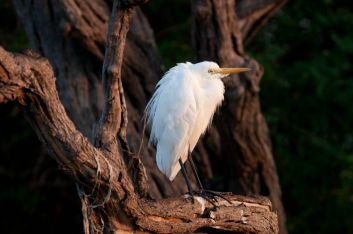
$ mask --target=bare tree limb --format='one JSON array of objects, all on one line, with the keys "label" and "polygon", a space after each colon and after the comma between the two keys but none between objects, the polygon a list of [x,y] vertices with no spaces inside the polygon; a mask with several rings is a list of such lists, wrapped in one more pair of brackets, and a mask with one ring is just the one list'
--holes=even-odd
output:
[{"label": "bare tree limb", "polygon": [[[127,123],[128,122],[127,111],[121,77],[121,70],[126,38],[128,32],[133,10],[138,1],[128,1],[122,2],[118,1],[114,1],[112,13],[109,21],[105,59],[104,59],[102,76],[103,78],[104,105],[102,115],[95,128],[94,133],[95,146],[100,148],[110,146],[105,149],[114,152],[119,152],[119,146],[115,142],[115,136],[118,135],[120,144],[124,157],[126,165],[129,165],[129,169],[131,177],[135,179],[134,183],[139,193],[144,197],[148,191],[148,184],[146,172],[139,155],[133,156],[130,151],[126,137]],[[130,165],[135,165],[134,169]]]},{"label": "bare tree limb", "polygon": [[[121,79],[121,70],[126,37],[128,31],[133,9],[132,7],[124,8],[126,7],[121,7],[122,3],[114,0],[113,10],[110,18],[110,22],[108,28],[107,43],[102,75],[103,81],[104,102],[103,113],[97,125],[98,130],[96,130],[95,139],[95,146],[100,147],[112,138],[114,138],[118,133],[125,143],[126,141],[127,114]],[[128,150],[126,147],[124,150]]]},{"label": "bare tree limb", "polygon": [[[104,152],[96,148],[80,133],[76,130],[74,125],[68,117],[59,99],[55,84],[55,78],[51,67],[49,63],[46,59],[31,51],[26,51],[24,55],[18,54],[11,54],[0,48],[0,64],[1,70],[0,78],[1,87],[0,100],[3,102],[12,101],[16,101],[22,106],[25,116],[31,124],[42,142],[47,148],[52,157],[56,160],[62,170],[90,192],[97,182],[100,186],[100,190],[92,194],[90,206],[87,208],[92,212],[94,206],[102,204],[105,197],[110,188],[113,192],[106,209],[123,210],[129,215],[135,217],[140,216],[141,209],[127,209],[132,207],[131,203],[137,205],[137,199],[129,176],[124,163],[121,157],[115,157],[113,161],[108,159],[119,152]],[[126,223],[127,226],[135,226],[131,221]],[[114,217],[106,217],[106,220],[110,220]]]},{"label": "bare tree limb", "polygon": [[246,45],[251,41],[261,27],[266,24],[271,17],[289,0],[254,0],[250,1],[244,0],[237,0],[235,8],[238,19],[238,26],[241,32],[242,36],[243,44]]}]

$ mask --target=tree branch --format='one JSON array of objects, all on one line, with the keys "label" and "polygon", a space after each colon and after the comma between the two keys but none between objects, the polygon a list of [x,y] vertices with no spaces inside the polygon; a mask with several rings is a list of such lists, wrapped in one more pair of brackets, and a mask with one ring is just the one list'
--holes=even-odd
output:
[{"label": "tree branch", "polygon": [[116,152],[117,157],[121,157],[118,153],[120,149],[115,140],[116,134],[118,136],[125,163],[128,167],[128,170],[138,193],[142,196],[146,195],[148,191],[148,183],[145,169],[139,155],[131,155],[126,136],[127,124],[128,122],[127,111],[122,82],[121,73],[126,37],[129,30],[129,26],[133,10],[139,1],[114,1],[108,27],[106,51],[105,56],[102,75],[103,79],[104,104],[102,116],[96,125],[94,131],[94,142],[95,146],[111,152]]},{"label": "tree branch", "polygon": [[118,1],[114,1],[113,9],[111,15],[108,27],[106,51],[103,66],[102,78],[104,97],[104,104],[102,116],[97,124],[97,128],[95,136],[95,146],[100,147],[106,142],[113,138],[118,134],[126,143],[126,136],[127,114],[121,79],[121,69],[125,44],[126,36],[129,29],[129,25],[133,9],[132,7],[121,7],[122,2]]},{"label": "tree branch", "polygon": [[[14,54],[7,52],[0,46],[0,101],[5,104],[8,101],[15,101],[19,103],[23,109],[25,116],[36,131],[39,138],[46,147],[53,158],[55,158],[62,170],[66,171],[76,180],[80,181],[84,184],[90,184],[94,179],[94,169],[97,165],[96,160],[92,157],[96,154],[99,159],[103,155],[98,151],[76,130],[74,125],[68,117],[59,99],[55,84],[55,78],[51,66],[47,60],[34,52],[29,50],[24,51],[24,54]],[[107,182],[108,174],[103,173],[102,176]],[[103,166],[102,171],[107,171],[107,167]],[[85,173],[92,175],[89,179]],[[103,159],[99,162],[103,165]]]},{"label": "tree branch", "polygon": [[243,0],[237,0],[235,8],[238,19],[238,26],[241,32],[244,45],[247,45],[253,38],[261,27],[265,25],[272,16],[289,0],[255,0],[251,1]]},{"label": "tree branch", "polygon": [[[77,131],[74,125],[67,115],[59,99],[55,84],[55,78],[51,67],[47,59],[44,58],[32,51],[25,51],[25,54],[14,54],[7,52],[0,46],[0,85],[0,99],[4,104],[8,101],[15,101],[20,104],[25,116],[35,130],[40,140],[46,147],[51,156],[55,159],[59,166],[59,168],[92,193],[93,198],[90,207],[103,204],[109,190],[114,191],[114,195],[110,199],[110,203],[113,204],[114,209],[121,209],[120,206],[127,211],[127,204],[137,204],[137,199],[128,173],[121,157],[114,157],[118,152],[101,151],[94,147],[81,133]],[[125,212],[131,216],[136,217],[139,209],[132,209],[133,212]],[[92,189],[98,184],[100,189],[92,192]],[[127,225],[134,226],[134,224],[127,223]]]}]

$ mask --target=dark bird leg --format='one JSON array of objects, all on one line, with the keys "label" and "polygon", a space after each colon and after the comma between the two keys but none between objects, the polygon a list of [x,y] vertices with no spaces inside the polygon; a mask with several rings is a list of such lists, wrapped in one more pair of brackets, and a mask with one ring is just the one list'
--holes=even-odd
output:
[{"label": "dark bird leg", "polygon": [[190,162],[194,176],[195,176],[199,188],[199,192],[205,196],[208,196],[212,198],[218,202],[217,196],[222,198],[231,204],[233,204],[231,201],[222,195],[221,194],[220,192],[216,192],[209,190],[205,190],[202,185],[196,170],[196,168],[194,164],[193,159],[192,160],[190,149],[188,152],[188,159]]},{"label": "dark bird leg", "polygon": [[192,169],[194,175],[197,182],[197,184],[199,188],[200,191],[203,191],[204,190],[198,175],[196,169],[196,168],[193,162],[193,158],[192,160],[190,149],[188,152],[188,158],[190,161],[190,162]]},{"label": "dark bird leg", "polygon": [[189,193],[192,198],[192,202],[194,203],[194,198],[191,187],[190,182],[186,173],[186,170],[185,169],[182,161],[180,157],[179,161],[181,168],[181,170],[187,185]]},{"label": "dark bird leg", "polygon": [[181,165],[181,170],[186,182],[188,189],[188,191],[192,199],[192,203],[194,203],[194,193],[202,197],[209,202],[215,207],[217,207],[214,202],[213,202],[203,194],[199,191],[193,190],[191,188],[190,182],[186,173],[186,172],[185,168],[181,159],[179,159],[180,167]]}]

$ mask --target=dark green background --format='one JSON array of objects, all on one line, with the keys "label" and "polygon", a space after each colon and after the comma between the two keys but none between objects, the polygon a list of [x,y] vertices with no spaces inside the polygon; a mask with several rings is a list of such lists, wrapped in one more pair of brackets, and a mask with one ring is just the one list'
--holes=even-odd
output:
[{"label": "dark green background", "polygon": [[[310,1],[304,0],[296,0],[288,3],[261,29],[254,40],[245,47],[246,52],[260,62],[265,67],[265,73],[261,82],[261,106],[271,132],[274,155],[277,165],[287,217],[287,226],[289,233],[353,233],[353,70],[351,66],[353,59],[353,10],[345,1],[323,0]],[[79,201],[76,197],[72,198],[71,194],[75,194],[75,186],[59,172],[53,160],[48,157],[38,159],[37,155],[42,150],[34,132],[24,119],[15,104],[0,105],[0,208],[1,212],[0,233],[23,233],[29,230],[36,230],[43,233],[46,227],[53,233],[64,231],[69,233],[82,232]],[[159,50],[162,56],[166,69],[173,67],[175,63],[194,60],[190,37],[190,6],[187,0],[170,1],[152,0],[143,8],[154,30]],[[0,0],[0,45],[11,51],[31,47],[23,29],[16,16],[10,1]],[[69,223],[78,224],[70,232]],[[39,164],[41,168],[36,172],[33,168]],[[41,185],[36,181],[45,181]]]}]

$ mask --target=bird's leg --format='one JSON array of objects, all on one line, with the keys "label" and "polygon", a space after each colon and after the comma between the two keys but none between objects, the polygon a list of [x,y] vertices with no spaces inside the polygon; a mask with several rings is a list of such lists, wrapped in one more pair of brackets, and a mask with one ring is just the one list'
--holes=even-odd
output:
[{"label": "bird's leg", "polygon": [[208,196],[212,198],[218,202],[217,196],[222,198],[228,202],[228,203],[233,204],[231,201],[222,195],[221,196],[220,192],[216,192],[209,190],[204,190],[203,186],[202,185],[198,175],[192,158],[191,155],[190,147],[189,146],[188,157],[188,158],[190,162],[194,176],[195,176],[199,188],[199,192],[205,196]]},{"label": "bird's leg", "polygon": [[192,198],[192,202],[194,203],[194,198],[191,187],[190,182],[186,173],[186,171],[182,161],[180,157],[179,161],[181,168],[182,173],[185,179],[188,189],[189,193]]},{"label": "bird's leg", "polygon": [[194,176],[195,176],[199,189],[202,193],[203,190],[203,187],[200,180],[196,170],[196,168],[193,162],[193,160],[191,156],[190,145],[189,147],[188,154],[188,158],[190,162]]},{"label": "bird's leg", "polygon": [[214,202],[213,202],[208,198],[201,192],[194,190],[191,189],[191,187],[190,182],[186,173],[186,172],[185,168],[181,159],[179,159],[180,167],[181,165],[181,170],[186,182],[188,189],[190,195],[192,199],[193,204],[194,202],[194,197],[193,193],[197,194],[198,195],[206,200],[212,204],[215,208],[217,207]]}]

